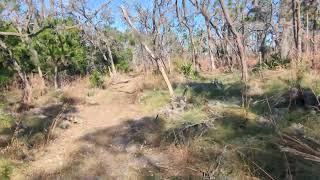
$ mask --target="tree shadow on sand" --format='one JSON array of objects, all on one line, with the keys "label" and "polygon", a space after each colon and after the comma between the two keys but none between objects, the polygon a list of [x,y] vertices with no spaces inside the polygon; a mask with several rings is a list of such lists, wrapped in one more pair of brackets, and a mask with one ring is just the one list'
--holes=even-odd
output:
[{"label": "tree shadow on sand", "polygon": [[85,135],[79,139],[84,145],[71,155],[68,163],[54,172],[40,172],[32,177],[32,179],[55,179],[59,178],[66,179],[117,179],[121,178],[146,179],[172,178],[179,179],[191,178],[196,174],[184,169],[174,169],[171,161],[173,157],[165,153],[165,149],[171,144],[161,144],[165,127],[165,121],[159,117],[144,117],[140,119],[131,119],[123,121],[121,124],[92,132]]}]

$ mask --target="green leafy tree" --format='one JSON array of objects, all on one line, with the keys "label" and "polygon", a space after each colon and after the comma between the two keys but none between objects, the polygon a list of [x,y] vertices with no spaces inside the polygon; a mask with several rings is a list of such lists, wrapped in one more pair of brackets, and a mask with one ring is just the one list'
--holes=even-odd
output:
[{"label": "green leafy tree", "polygon": [[[41,65],[46,71],[54,75],[54,82],[55,88],[59,88],[58,79],[58,72],[62,70],[66,70],[68,74],[74,75],[75,74],[84,74],[86,66],[85,55],[85,48],[81,41],[80,32],[77,28],[63,29],[59,30],[57,29],[47,29],[42,32],[34,39],[33,43],[35,47],[39,53]],[[64,21],[56,19],[52,22],[56,26],[64,24],[69,27],[74,26],[74,22],[70,19]]]}]

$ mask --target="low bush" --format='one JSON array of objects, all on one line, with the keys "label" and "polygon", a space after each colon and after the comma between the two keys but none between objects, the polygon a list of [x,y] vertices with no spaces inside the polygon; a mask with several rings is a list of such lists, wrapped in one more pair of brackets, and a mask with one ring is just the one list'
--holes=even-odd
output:
[{"label": "low bush", "polygon": [[3,158],[0,158],[0,179],[5,180],[10,180],[10,176],[12,173],[13,168],[9,162],[7,162],[9,161]]},{"label": "low bush", "polygon": [[97,88],[102,88],[103,86],[104,81],[102,75],[99,71],[95,70],[94,70],[91,75],[90,78],[90,83],[92,87]]},{"label": "low bush", "polygon": [[192,78],[193,79],[197,77],[198,75],[197,73],[193,68],[191,63],[184,63],[180,64],[178,68],[179,72],[183,74],[185,76],[189,78]]}]

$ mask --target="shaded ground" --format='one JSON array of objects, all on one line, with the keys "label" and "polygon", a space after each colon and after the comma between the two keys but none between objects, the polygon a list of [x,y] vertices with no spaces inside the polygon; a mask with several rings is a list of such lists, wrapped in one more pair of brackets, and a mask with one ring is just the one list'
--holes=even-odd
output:
[{"label": "shaded ground", "polygon": [[[95,95],[88,97],[88,103],[75,106],[75,110],[71,113],[75,116],[84,120],[80,124],[74,125],[67,129],[45,148],[35,153],[34,161],[32,161],[25,167],[21,168],[20,172],[14,173],[13,179],[57,179],[61,178],[66,179],[70,178],[74,179],[119,178],[123,178],[145,176],[157,176],[157,173],[172,171],[168,174],[175,175],[186,174],[171,168],[174,163],[170,160],[172,157],[159,147],[163,128],[162,119],[154,117],[142,117],[139,107],[131,102],[132,94],[121,85],[122,92],[117,91],[117,87],[110,88],[106,90],[97,91]],[[133,81],[126,84],[126,88],[130,88],[136,83]],[[176,158],[178,162],[180,158]]]}]

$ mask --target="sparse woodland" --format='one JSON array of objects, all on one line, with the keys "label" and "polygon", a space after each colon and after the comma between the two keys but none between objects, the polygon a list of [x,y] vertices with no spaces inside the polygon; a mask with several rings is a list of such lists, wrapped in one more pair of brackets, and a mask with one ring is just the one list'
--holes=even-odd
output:
[{"label": "sparse woodland", "polygon": [[250,1],[232,0],[102,0],[0,0],[0,179],[210,179],[320,179],[320,52],[320,2],[316,0],[256,0]]}]

